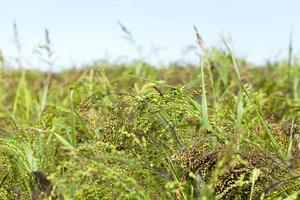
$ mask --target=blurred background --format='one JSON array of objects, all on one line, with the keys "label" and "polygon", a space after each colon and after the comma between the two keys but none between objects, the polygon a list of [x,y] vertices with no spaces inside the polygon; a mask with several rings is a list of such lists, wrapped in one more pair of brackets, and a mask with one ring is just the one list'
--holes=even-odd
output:
[{"label": "blurred background", "polygon": [[[263,0],[241,1],[235,0],[219,1],[215,0],[205,1],[194,0],[176,1],[166,0],[162,1],[156,0],[149,1],[141,0],[112,0],[108,1],[98,0],[72,1],[68,0],[29,0],[25,1],[11,0],[1,2],[0,23],[0,47],[7,63],[12,58],[16,57],[18,53],[14,40],[13,22],[16,22],[21,49],[20,56],[27,61],[27,66],[31,68],[44,69],[48,68],[36,58],[35,51],[36,47],[44,42],[44,30],[48,28],[50,38],[55,56],[55,68],[59,69],[85,65],[100,59],[105,59],[111,62],[127,62],[141,58],[154,65],[160,65],[175,61],[194,63],[198,62],[194,51],[195,39],[193,24],[197,27],[208,47],[222,47],[220,36],[226,37],[230,42],[235,54],[244,58],[258,65],[263,64],[268,60],[273,61],[287,57],[289,41],[292,34],[292,44],[296,55],[300,45],[299,41],[300,29],[300,2],[295,0]],[[15,65],[12,61],[10,65]]]}]

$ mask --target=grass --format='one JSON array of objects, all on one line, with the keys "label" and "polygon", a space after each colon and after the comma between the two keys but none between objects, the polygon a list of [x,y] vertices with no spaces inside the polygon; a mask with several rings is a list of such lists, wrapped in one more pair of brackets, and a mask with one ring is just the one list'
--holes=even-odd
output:
[{"label": "grass", "polygon": [[[10,69],[2,63],[0,78],[0,199],[298,199],[300,188],[299,169],[300,143],[299,115],[300,101],[297,75],[300,71],[299,64],[292,62],[291,49],[289,59],[259,68],[233,55],[224,39],[225,50],[213,49],[205,49],[202,39],[195,28],[200,49],[200,66],[180,66],[175,63],[169,67],[155,68],[141,61],[120,65],[97,64],[81,69],[72,69],[57,73],[52,72],[44,73],[32,70],[26,70],[20,59],[16,59],[21,66],[19,70]],[[48,31],[45,31],[46,40],[39,50],[40,55],[45,54],[45,65],[54,66],[53,53]],[[20,52],[17,29],[15,24],[15,42]]]}]

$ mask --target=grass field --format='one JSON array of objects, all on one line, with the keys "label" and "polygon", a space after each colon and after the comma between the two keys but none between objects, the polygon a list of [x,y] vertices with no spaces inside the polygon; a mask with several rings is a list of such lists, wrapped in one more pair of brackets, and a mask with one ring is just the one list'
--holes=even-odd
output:
[{"label": "grass field", "polygon": [[201,51],[199,66],[182,66],[175,64],[162,68],[155,68],[141,61],[122,65],[116,65],[101,63],[79,70],[69,70],[58,73],[42,73],[37,71],[21,69],[14,70],[1,66],[0,78],[0,199],[193,199],[298,199],[300,195],[299,165],[300,147],[299,111],[300,107],[299,79],[300,69],[298,65],[283,61],[258,68],[232,55],[229,50],[210,49]]}]

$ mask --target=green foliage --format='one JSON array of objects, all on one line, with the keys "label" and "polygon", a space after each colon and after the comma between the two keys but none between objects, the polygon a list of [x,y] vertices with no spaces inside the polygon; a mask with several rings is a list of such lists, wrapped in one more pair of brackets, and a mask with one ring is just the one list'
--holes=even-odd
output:
[{"label": "green foliage", "polygon": [[229,52],[213,49],[204,51],[201,67],[173,65],[167,68],[154,68],[141,61],[132,64],[115,66],[96,62],[94,66],[80,70],[70,70],[55,74],[45,74],[33,71],[1,69],[0,90],[0,199],[260,199],[298,199],[300,190],[299,167],[300,149],[299,108],[300,104],[298,80],[299,68],[297,64],[289,68],[279,62],[275,67],[254,68],[246,62],[235,57]]}]

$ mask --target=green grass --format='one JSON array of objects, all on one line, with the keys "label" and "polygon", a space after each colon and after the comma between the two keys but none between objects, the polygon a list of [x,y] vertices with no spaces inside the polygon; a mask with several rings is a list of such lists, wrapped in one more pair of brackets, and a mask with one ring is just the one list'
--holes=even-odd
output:
[{"label": "green grass", "polygon": [[199,66],[180,66],[176,63],[164,68],[155,68],[141,61],[135,63],[120,65],[95,64],[80,70],[68,70],[58,73],[46,74],[31,70],[12,70],[4,66],[0,70],[0,199],[261,199],[298,199],[300,188],[299,170],[300,142],[299,116],[300,106],[298,78],[300,71],[299,64],[284,61],[258,68],[234,56],[225,41],[226,51],[214,49],[203,49]]}]

